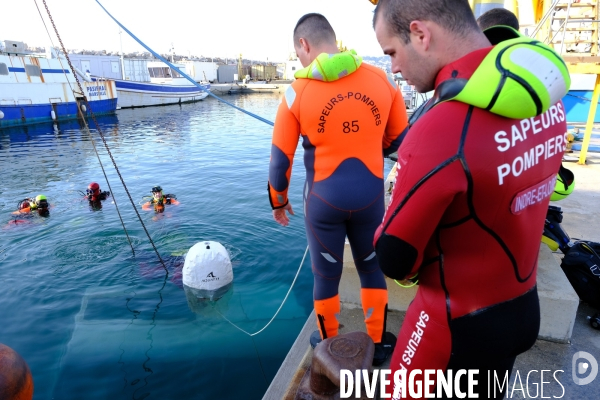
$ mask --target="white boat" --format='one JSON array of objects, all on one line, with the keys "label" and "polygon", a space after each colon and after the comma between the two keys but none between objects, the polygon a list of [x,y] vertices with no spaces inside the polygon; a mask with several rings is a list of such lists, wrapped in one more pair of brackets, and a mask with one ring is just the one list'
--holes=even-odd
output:
[{"label": "white boat", "polygon": [[[79,117],[78,108],[87,116],[92,112],[97,115],[114,113],[117,106],[117,91],[114,80],[105,80],[93,82],[80,71],[72,71],[65,59],[53,58],[53,52],[46,56],[26,52],[27,47],[25,43],[13,41],[0,42],[0,128],[10,126],[31,124],[40,122],[66,120]],[[89,103],[89,108],[85,103],[84,95],[80,93],[75,78],[75,74],[80,74],[79,80],[82,85]]]},{"label": "white boat", "polygon": [[[207,97],[210,89],[210,84],[202,84],[200,88],[192,84],[178,73],[163,62],[148,62],[147,66],[150,77],[150,82],[138,82],[126,80],[116,80],[116,87],[118,94],[118,106],[121,108],[129,108],[176,104],[199,101]],[[185,70],[185,65],[181,64],[173,64],[181,70]]]}]

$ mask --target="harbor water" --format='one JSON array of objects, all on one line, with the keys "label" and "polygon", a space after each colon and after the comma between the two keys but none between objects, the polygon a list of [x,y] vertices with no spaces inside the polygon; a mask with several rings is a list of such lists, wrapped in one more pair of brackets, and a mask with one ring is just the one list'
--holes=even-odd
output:
[{"label": "harbor water", "polygon": [[[276,312],[293,281],[307,244],[304,232],[301,195],[304,172],[301,146],[296,153],[290,198],[297,214],[286,229],[274,223],[267,195],[267,183],[272,127],[211,98],[199,103],[118,111],[116,115],[96,119],[150,236],[167,266],[168,276],[159,262],[93,123],[91,131],[114,194],[99,210],[92,210],[81,194],[92,180],[98,182],[103,190],[109,190],[88,133],[79,121],[0,130],[0,342],[18,351],[30,366],[35,381],[34,399],[260,399],[276,373],[312,308],[312,275],[308,258],[289,297],[275,320],[260,335],[248,336],[264,327]],[[229,293],[217,302],[189,305],[179,277],[182,254],[197,241],[219,241],[232,256],[234,283]],[[278,93],[226,96],[228,101],[272,121],[281,97]],[[50,216],[25,218],[12,215],[21,199],[44,193],[51,204]],[[176,195],[181,205],[168,205],[163,213],[142,210],[140,203],[155,184]],[[135,251],[134,256],[114,205],[115,198]],[[9,223],[18,217],[23,223]]]}]

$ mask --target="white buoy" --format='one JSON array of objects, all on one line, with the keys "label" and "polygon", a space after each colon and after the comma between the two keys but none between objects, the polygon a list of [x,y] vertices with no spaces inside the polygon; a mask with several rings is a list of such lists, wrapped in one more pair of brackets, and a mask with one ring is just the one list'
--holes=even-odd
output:
[{"label": "white buoy", "polygon": [[87,108],[85,104],[82,104],[81,106],[81,110],[85,113],[87,110]]},{"label": "white buoy", "polygon": [[0,113],[0,119],[4,118],[4,114],[1,110]]},{"label": "white buoy", "polygon": [[54,122],[56,119],[56,114],[54,110],[51,110],[51,117]]},{"label": "white buoy", "polygon": [[205,241],[197,243],[191,247],[186,256],[182,272],[182,280],[184,285],[191,289],[194,295],[199,298],[203,298],[215,300],[223,296],[229,289],[233,280],[232,266],[229,254],[225,247],[218,242],[210,241]]}]

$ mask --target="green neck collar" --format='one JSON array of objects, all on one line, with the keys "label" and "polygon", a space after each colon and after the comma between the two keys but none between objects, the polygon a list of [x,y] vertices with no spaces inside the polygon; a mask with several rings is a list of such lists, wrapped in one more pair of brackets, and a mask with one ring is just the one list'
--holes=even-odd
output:
[{"label": "green neck collar", "polygon": [[568,92],[571,82],[569,73],[566,65],[560,56],[551,48],[538,41],[519,34],[519,37],[502,41],[491,50],[461,90],[453,97],[446,100],[455,100],[487,110],[504,117],[516,119],[530,118],[541,114],[562,99]]},{"label": "green neck collar", "polygon": [[298,79],[311,79],[329,82],[338,80],[356,71],[362,63],[362,58],[353,50],[342,52],[334,54],[320,53],[310,65],[296,72],[294,76]]}]

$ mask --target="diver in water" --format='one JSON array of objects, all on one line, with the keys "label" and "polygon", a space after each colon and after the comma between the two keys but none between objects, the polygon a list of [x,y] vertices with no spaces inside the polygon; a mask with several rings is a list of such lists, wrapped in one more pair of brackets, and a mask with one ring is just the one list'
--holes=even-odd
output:
[{"label": "diver in water", "polygon": [[86,194],[84,195],[84,199],[87,199],[91,208],[95,210],[103,208],[101,201],[106,200],[110,195],[110,191],[101,191],[99,184],[95,182],[91,182],[86,190]]},{"label": "diver in water", "polygon": [[39,215],[44,217],[49,216],[49,210],[50,206],[45,195],[41,194],[33,198],[27,198],[20,201],[18,205],[18,211],[12,213],[15,214],[23,214],[30,213],[36,210]]},{"label": "diver in water", "polygon": [[33,212],[37,212],[38,215],[44,217],[49,217],[49,210],[51,207],[45,195],[40,194],[34,198],[26,198],[18,202],[18,210],[11,213],[14,216],[3,229],[19,225],[28,224],[32,223],[33,219]]},{"label": "diver in water", "polygon": [[99,184],[95,182],[93,182],[88,185],[86,192],[85,198],[91,202],[95,202],[105,200],[110,196],[110,192],[108,191],[101,191]]},{"label": "diver in water", "polygon": [[174,194],[164,194],[162,187],[158,185],[151,188],[152,199],[141,206],[145,210],[149,210],[153,206],[155,211],[160,212],[164,212],[165,205],[178,205],[179,202]]}]

